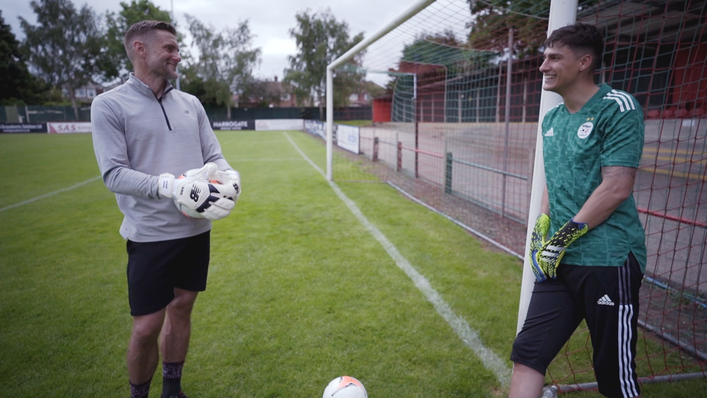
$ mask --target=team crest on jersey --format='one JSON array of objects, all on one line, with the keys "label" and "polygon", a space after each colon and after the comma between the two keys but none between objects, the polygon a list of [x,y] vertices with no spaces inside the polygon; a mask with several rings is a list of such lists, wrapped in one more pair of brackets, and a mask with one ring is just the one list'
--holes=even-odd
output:
[{"label": "team crest on jersey", "polygon": [[580,127],[577,134],[580,139],[586,139],[591,133],[593,129],[594,125],[590,122],[587,122],[580,126]]},{"label": "team crest on jersey", "polygon": [[551,129],[546,132],[545,132],[544,136],[549,137],[554,136],[554,132],[553,128],[549,128]]}]

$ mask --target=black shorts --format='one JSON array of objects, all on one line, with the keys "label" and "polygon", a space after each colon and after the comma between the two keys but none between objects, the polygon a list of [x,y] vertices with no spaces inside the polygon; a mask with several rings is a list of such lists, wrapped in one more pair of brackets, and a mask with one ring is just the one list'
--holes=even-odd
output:
[{"label": "black shorts", "polygon": [[560,265],[557,270],[557,279],[535,284],[525,322],[513,345],[511,360],[529,367],[543,374],[584,318],[587,322],[593,347],[593,365],[600,393],[608,397],[634,397],[640,394],[635,368],[639,290],[643,275],[633,254],[629,252],[629,257],[622,267]]},{"label": "black shorts", "polygon": [[205,291],[210,254],[210,230],[194,237],[165,241],[140,243],[128,240],[126,245],[128,256],[127,274],[130,306],[132,316],[147,315],[158,311],[166,307],[174,297],[174,287],[192,291]]}]

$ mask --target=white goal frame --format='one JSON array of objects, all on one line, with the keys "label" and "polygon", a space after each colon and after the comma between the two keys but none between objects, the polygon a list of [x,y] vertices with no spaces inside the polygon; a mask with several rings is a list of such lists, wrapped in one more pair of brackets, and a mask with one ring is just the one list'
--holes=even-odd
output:
[{"label": "white goal frame", "polygon": [[[418,0],[399,16],[384,26],[371,36],[364,40],[328,65],[326,71],[326,177],[328,181],[332,181],[333,173],[333,95],[334,91],[333,80],[334,69],[342,65],[364,50],[379,39],[436,1],[437,0]],[[532,226],[540,211],[542,195],[546,185],[542,153],[541,125],[543,116],[561,101],[561,97],[554,93],[543,91],[541,95],[540,112],[538,126],[534,164],[534,169],[529,212],[528,227],[526,235],[526,252],[530,241]],[[574,23],[576,19],[578,0],[551,0],[548,30],[548,35],[555,29]],[[524,255],[523,273],[517,327],[517,333],[521,329],[526,317],[527,309],[535,280],[528,259]]]},{"label": "white goal frame", "polygon": [[365,39],[328,65],[326,71],[326,151],[327,155],[326,162],[326,177],[328,181],[332,181],[333,171],[332,167],[333,159],[333,73],[334,69],[343,64],[368,47],[373,43],[391,31],[402,24],[428,6],[437,0],[418,0],[399,16],[395,19],[384,26],[371,36]]}]

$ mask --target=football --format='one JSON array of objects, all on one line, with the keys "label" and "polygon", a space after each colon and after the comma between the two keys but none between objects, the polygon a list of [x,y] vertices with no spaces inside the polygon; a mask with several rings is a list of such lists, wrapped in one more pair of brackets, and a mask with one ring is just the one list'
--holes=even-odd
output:
[{"label": "football", "polygon": [[340,376],[330,382],[325,389],[323,394],[323,398],[368,398],[367,393],[365,388],[359,380],[349,376]]}]

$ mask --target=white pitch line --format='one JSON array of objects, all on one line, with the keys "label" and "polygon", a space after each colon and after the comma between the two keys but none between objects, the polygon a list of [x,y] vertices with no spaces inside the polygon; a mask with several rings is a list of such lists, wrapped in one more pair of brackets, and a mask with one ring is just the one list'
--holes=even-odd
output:
[{"label": "white pitch line", "polygon": [[101,178],[102,177],[98,176],[82,182],[69,187],[65,188],[52,192],[36,197],[2,208],[0,208],[0,212],[14,208],[37,201],[63,192],[68,191],[87,184]]},{"label": "white pitch line", "polygon": [[[509,386],[511,371],[504,361],[490,349],[485,347],[479,336],[477,331],[471,328],[465,319],[455,314],[451,308],[423,275],[418,272],[377,227],[372,224],[363,214],[354,202],[347,197],[333,181],[327,181],[337,195],[348,207],[363,226],[376,238],[396,264],[413,282],[466,345],[481,359],[485,367],[494,373],[501,386]],[[284,133],[289,141],[306,161],[325,178],[325,173],[297,146],[287,133]]]}]

